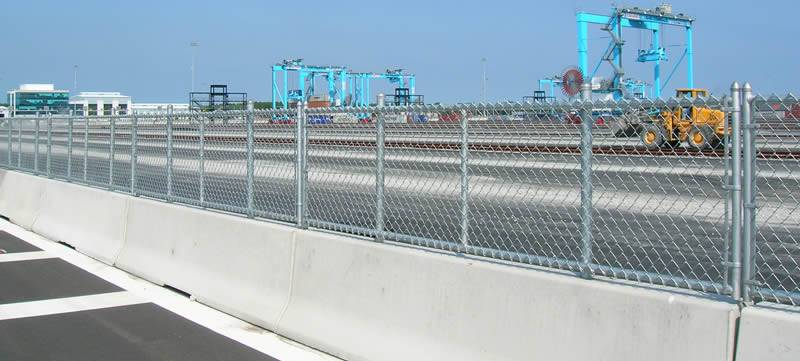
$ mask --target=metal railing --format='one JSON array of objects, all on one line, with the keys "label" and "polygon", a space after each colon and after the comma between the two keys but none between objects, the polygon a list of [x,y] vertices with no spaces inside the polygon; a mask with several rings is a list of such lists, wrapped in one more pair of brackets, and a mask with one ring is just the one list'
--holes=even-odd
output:
[{"label": "metal railing", "polygon": [[396,242],[571,271],[582,277],[610,277],[726,295],[743,302],[764,300],[800,304],[800,158],[800,107],[795,97],[752,97],[748,86],[736,87],[724,98],[540,103],[510,103],[391,107],[262,110],[102,116],[59,116],[5,119],[0,130],[0,165],[6,168],[140,196],[189,205],[367,237],[380,242]]}]

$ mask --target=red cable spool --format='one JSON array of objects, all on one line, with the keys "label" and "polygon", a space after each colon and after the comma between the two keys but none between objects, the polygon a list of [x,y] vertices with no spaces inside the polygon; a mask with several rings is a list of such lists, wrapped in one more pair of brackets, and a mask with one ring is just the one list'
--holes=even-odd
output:
[{"label": "red cable spool", "polygon": [[562,89],[563,94],[569,97],[573,97],[579,94],[581,90],[581,86],[584,82],[583,73],[579,69],[575,68],[571,68],[566,70],[562,76]]}]

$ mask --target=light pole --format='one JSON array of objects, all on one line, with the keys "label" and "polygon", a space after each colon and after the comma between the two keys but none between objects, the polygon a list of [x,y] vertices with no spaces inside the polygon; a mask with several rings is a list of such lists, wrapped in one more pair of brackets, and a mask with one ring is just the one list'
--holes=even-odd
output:
[{"label": "light pole", "polygon": [[190,45],[192,49],[191,74],[191,92],[195,92],[195,67],[197,47],[200,46],[198,42],[192,41]]},{"label": "light pole", "polygon": [[73,91],[77,93],[77,85],[78,79],[77,81],[78,73],[78,65],[74,65],[73,68],[74,74]]},{"label": "light pole", "polygon": [[484,56],[481,60],[482,66],[481,90],[481,102],[484,103],[486,102],[486,62],[487,60]]}]

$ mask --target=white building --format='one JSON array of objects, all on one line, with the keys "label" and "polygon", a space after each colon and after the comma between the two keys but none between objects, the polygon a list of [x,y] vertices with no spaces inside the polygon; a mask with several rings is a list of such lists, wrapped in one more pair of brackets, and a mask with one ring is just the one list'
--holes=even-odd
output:
[{"label": "white building", "polygon": [[173,112],[189,112],[189,103],[134,103],[131,108],[135,114],[145,114],[160,113],[167,112],[169,106],[173,106]]},{"label": "white building", "polygon": [[120,115],[127,114],[129,109],[132,109],[132,102],[130,96],[123,95],[119,92],[81,92],[77,95],[70,97],[69,103],[74,109],[87,115]]},{"label": "white building", "polygon": [[54,84],[22,84],[19,88],[8,92],[9,111],[11,116],[31,116],[62,113],[63,114],[68,112],[69,108],[68,100],[69,96],[69,91],[65,90],[56,90]]},{"label": "white building", "polygon": [[1,106],[0,107],[0,118],[2,118],[9,117],[10,115],[8,108],[9,107]]}]

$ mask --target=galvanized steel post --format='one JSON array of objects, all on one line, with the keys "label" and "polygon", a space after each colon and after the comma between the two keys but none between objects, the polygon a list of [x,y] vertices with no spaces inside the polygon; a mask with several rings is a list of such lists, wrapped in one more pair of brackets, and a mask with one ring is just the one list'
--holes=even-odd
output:
[{"label": "galvanized steel post", "polygon": [[751,110],[752,90],[750,83],[745,83],[742,92],[742,101],[743,141],[743,216],[742,261],[742,283],[741,288],[744,302],[749,303],[753,301],[750,292],[753,280],[753,250],[755,239],[756,194],[755,169],[755,133],[757,129],[757,125],[753,119]]},{"label": "galvanized steel post", "polygon": [[385,123],[383,113],[378,113],[376,120],[376,206],[376,215],[375,226],[376,234],[375,236],[376,240],[381,242],[384,240],[385,222],[384,200],[385,200],[384,190],[385,186],[385,173],[384,169],[385,165]]},{"label": "galvanized steel post", "polygon": [[138,162],[138,119],[136,114],[132,112],[131,127],[131,144],[130,167],[130,193],[135,196],[138,193],[136,192],[137,186],[137,176],[136,172],[137,168],[136,166]]},{"label": "galvanized steel post", "polygon": [[[199,189],[200,194],[199,196],[200,204],[203,205],[205,201],[205,134],[205,120],[202,116],[194,115],[198,118],[199,126],[199,179]],[[193,112],[193,114],[198,114],[198,112]]]},{"label": "galvanized steel post", "polygon": [[581,121],[581,139],[580,143],[581,155],[581,237],[582,241],[581,260],[582,268],[581,272],[584,277],[590,278],[592,274],[590,266],[593,257],[592,254],[593,237],[592,230],[593,225],[592,214],[593,210],[592,199],[592,146],[593,142],[592,131],[593,122],[592,115],[591,89],[589,84],[581,84],[582,106],[580,117]]},{"label": "galvanized steel post", "polygon": [[109,167],[108,165],[109,172],[108,185],[109,189],[114,189],[114,169],[115,151],[115,147],[116,119],[114,115],[117,109],[113,109],[109,119],[110,126],[109,143]]},{"label": "galvanized steel post", "polygon": [[74,110],[70,110],[70,113],[67,124],[67,180],[70,181],[72,180],[72,165],[73,143],[73,134],[74,126],[73,122]]},{"label": "galvanized steel post", "polygon": [[245,111],[245,118],[247,131],[246,148],[246,200],[247,216],[251,218],[254,217],[254,121],[253,112],[249,109]]},{"label": "galvanized steel post", "polygon": [[173,106],[168,104],[167,111],[166,127],[167,135],[166,143],[167,151],[167,172],[166,176],[167,190],[167,202],[172,202],[173,188]]},{"label": "galvanized steel post", "polygon": [[18,140],[17,164],[17,168],[21,168],[22,148],[22,125],[24,123],[20,120],[18,120],[18,132],[17,136]]},{"label": "galvanized steel post", "polygon": [[468,119],[466,111],[462,110],[460,113],[460,197],[460,241],[463,246],[469,247],[469,189],[469,175],[468,162],[469,148],[468,125]]},{"label": "galvanized steel post", "polygon": [[731,255],[731,275],[732,297],[737,301],[741,300],[741,274],[742,260],[741,256],[742,244],[742,188],[741,183],[742,179],[741,126],[741,89],[738,82],[734,82],[731,87],[732,111],[731,109],[732,129],[731,144],[732,152],[731,157],[732,183],[730,188],[732,216],[732,228],[731,233],[732,239],[731,246],[732,250]]},{"label": "galvanized steel post", "polygon": [[88,108],[84,107],[83,117],[84,121],[84,142],[83,165],[83,180],[85,183],[88,179],[88,164],[89,142],[89,119],[87,115],[87,109]]},{"label": "galvanized steel post", "polygon": [[46,173],[48,178],[52,177],[52,114],[49,114],[47,120],[47,128],[46,151]]},{"label": "galvanized steel post", "polygon": [[13,146],[12,142],[13,138],[13,118],[7,118],[7,164],[10,169],[12,166],[12,158]]},{"label": "galvanized steel post", "polygon": [[296,182],[296,225],[301,228],[305,228],[305,198],[307,170],[305,164],[306,149],[305,145],[306,139],[306,125],[304,105],[301,100],[297,105],[296,136],[295,134],[296,150],[295,170]]},{"label": "galvanized steel post", "polygon": [[38,175],[39,151],[39,142],[40,122],[40,118],[38,112],[36,115],[35,121],[34,144],[34,162],[33,173]]}]

